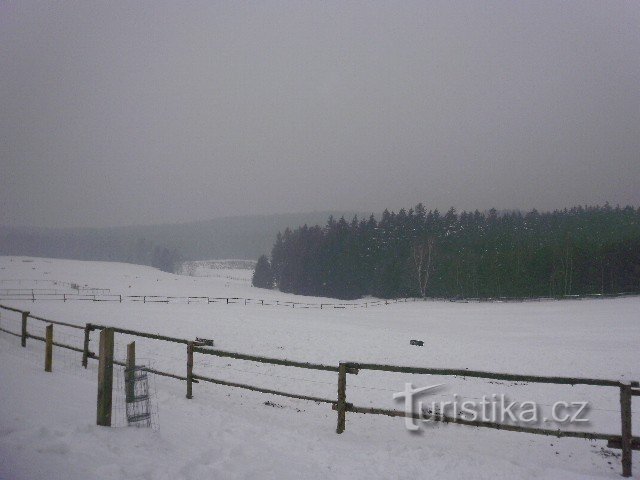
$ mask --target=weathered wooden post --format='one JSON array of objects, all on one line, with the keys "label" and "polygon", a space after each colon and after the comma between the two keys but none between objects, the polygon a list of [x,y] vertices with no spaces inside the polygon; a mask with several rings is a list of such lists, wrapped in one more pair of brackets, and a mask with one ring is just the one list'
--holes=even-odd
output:
[{"label": "weathered wooden post", "polygon": [[92,327],[90,323],[86,323],[84,330],[84,339],[82,359],[82,366],[86,369],[88,365],[89,350],[90,334]]},{"label": "weathered wooden post", "polygon": [[21,341],[21,345],[22,347],[26,347],[26,341],[28,336],[27,327],[27,319],[30,313],[30,312],[26,311],[28,312],[22,312],[22,322]]},{"label": "weathered wooden post", "polygon": [[125,385],[125,398],[127,403],[132,402],[135,397],[135,342],[132,342],[127,345],[127,349]]},{"label": "weathered wooden post", "polygon": [[339,434],[343,433],[345,429],[346,411],[346,386],[347,364],[343,362],[339,363],[338,380],[338,395],[337,410],[338,414],[337,427],[336,432]]},{"label": "weathered wooden post", "polygon": [[187,390],[186,399],[192,399],[193,367],[193,346],[194,346],[193,342],[188,342],[187,345]]},{"label": "weathered wooden post", "polygon": [[100,334],[98,381],[97,416],[97,425],[104,426],[111,426],[112,393],[113,381],[113,364],[114,342],[114,332],[112,328],[104,328]]},{"label": "weathered wooden post", "polygon": [[53,324],[46,325],[45,334],[45,372],[52,372],[52,365],[53,343]]},{"label": "weathered wooden post", "polygon": [[632,395],[631,386],[627,384],[620,385],[621,424],[621,435],[622,463],[623,477],[631,477],[632,473],[632,424],[631,401]]}]

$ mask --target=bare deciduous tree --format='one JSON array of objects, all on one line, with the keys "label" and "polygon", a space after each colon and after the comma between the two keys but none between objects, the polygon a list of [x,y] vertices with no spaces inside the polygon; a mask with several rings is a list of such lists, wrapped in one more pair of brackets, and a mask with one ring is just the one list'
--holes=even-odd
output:
[{"label": "bare deciduous tree", "polygon": [[412,249],[413,258],[421,297],[425,297],[431,271],[433,253],[435,242],[432,237],[424,241],[417,241],[413,244]]}]

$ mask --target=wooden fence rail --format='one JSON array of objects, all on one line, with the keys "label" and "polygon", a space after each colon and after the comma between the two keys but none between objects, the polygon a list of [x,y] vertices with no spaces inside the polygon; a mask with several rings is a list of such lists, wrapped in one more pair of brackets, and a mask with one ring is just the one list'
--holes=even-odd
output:
[{"label": "wooden fence rail", "polygon": [[[203,348],[194,342],[190,342],[188,349],[188,360],[187,367],[188,375],[187,398],[192,398],[192,388],[191,383],[195,380],[200,380],[216,384],[256,391],[263,393],[323,403],[336,404],[336,400],[268,389],[251,385],[232,382],[211,378],[193,373],[193,354],[197,353],[248,361],[298,368],[326,371],[338,372],[339,368],[335,366],[305,362],[301,362],[284,359],[243,354],[239,353],[207,348]],[[350,373],[357,374],[355,369]]]},{"label": "wooden fence rail", "polygon": [[88,289],[83,293],[67,293],[63,292],[51,293],[41,293],[34,289],[26,292],[9,294],[0,290],[0,300],[12,301],[62,301],[123,302],[160,303],[167,304],[172,303],[201,304],[250,305],[273,306],[303,309],[332,309],[365,308],[401,303],[431,301],[472,302],[528,302],[532,301],[572,299],[574,300],[591,299],[616,298],[639,295],[638,293],[594,294],[579,296],[575,295],[554,297],[516,298],[505,297],[487,298],[466,298],[462,299],[441,297],[415,298],[417,297],[373,300],[363,302],[321,303],[315,303],[236,297],[180,296],[146,295],[129,295],[113,294],[104,289]]},{"label": "wooden fence rail", "polygon": [[[345,377],[349,369],[382,371],[415,374],[472,377],[508,381],[518,381],[534,383],[544,383],[566,385],[585,385],[607,387],[618,387],[621,407],[621,435],[592,432],[581,432],[527,427],[497,422],[471,420],[439,414],[429,415],[429,420],[532,434],[600,440],[607,440],[609,448],[622,448],[623,477],[631,477],[632,449],[640,450],[640,437],[632,437],[632,423],[631,396],[640,396],[640,382],[623,382],[611,380],[573,377],[560,377],[529,375],[522,375],[461,369],[426,368],[352,362],[340,363],[345,367]],[[368,414],[377,414],[398,417],[409,417],[417,419],[424,419],[419,413],[367,407],[358,407],[346,402],[346,378],[339,378],[338,384],[338,404],[334,408],[338,413],[338,422],[337,433],[342,433],[345,428],[345,412]]]},{"label": "wooden fence rail", "polygon": [[29,292],[8,294],[0,291],[0,299],[7,301],[64,301],[119,302],[160,303],[167,304],[171,303],[202,304],[248,305],[275,306],[289,308],[315,309],[342,308],[365,308],[382,305],[422,301],[422,299],[412,298],[385,300],[378,300],[363,302],[339,303],[315,303],[273,300],[238,297],[179,296],[147,295],[126,295],[106,293],[67,293],[63,292],[45,293],[30,289]]},{"label": "wooden fence rail", "polygon": [[[30,338],[48,343],[47,354],[49,358],[51,345],[83,353],[82,363],[85,368],[88,358],[102,360],[99,356],[89,350],[89,336],[91,331],[100,330],[102,339],[106,334],[107,344],[106,355],[112,355],[113,343],[109,337],[116,333],[187,345],[186,377],[145,367],[145,371],[187,382],[187,398],[193,398],[193,384],[200,381],[291,398],[330,404],[338,415],[336,433],[343,433],[346,427],[346,413],[373,414],[397,417],[408,417],[425,420],[422,412],[407,412],[399,410],[355,406],[347,401],[347,374],[357,374],[362,370],[383,371],[400,373],[482,378],[497,380],[566,385],[583,385],[618,388],[620,397],[621,434],[545,429],[504,423],[466,419],[439,414],[429,415],[428,420],[532,434],[608,441],[608,448],[621,448],[623,477],[631,476],[632,450],[640,450],[640,437],[632,436],[632,420],[631,400],[633,396],[640,396],[640,383],[615,380],[574,377],[528,375],[459,369],[431,368],[355,362],[341,362],[336,366],[253,355],[205,347],[203,343],[186,339],[121,328],[89,324],[81,326],[64,322],[48,320],[18,309],[0,305],[0,309],[19,313],[22,318],[22,332],[18,333],[0,327],[0,331],[22,338],[22,346],[26,346],[26,339]],[[208,355],[296,368],[334,372],[338,373],[337,386],[337,399],[330,399],[277,390],[212,378],[194,372],[194,354]],[[82,348],[64,344],[53,341],[53,325],[84,330],[84,344]],[[48,323],[46,338],[27,333],[27,322],[29,318]],[[106,410],[111,401],[100,396],[98,410],[98,424],[110,424],[110,417]],[[110,359],[110,363],[127,367],[127,363]],[[45,368],[51,368],[51,362],[48,358],[45,362]]]},{"label": "wooden fence rail", "polygon": [[[597,386],[620,387],[623,383],[614,380],[583,378],[526,375],[459,369],[432,368],[400,366],[353,362],[348,362],[348,366],[356,369],[384,371],[401,373],[452,376],[473,377],[509,381],[518,381],[536,383],[546,383],[572,385],[588,385]],[[639,386],[637,382],[633,382],[635,387]]]}]

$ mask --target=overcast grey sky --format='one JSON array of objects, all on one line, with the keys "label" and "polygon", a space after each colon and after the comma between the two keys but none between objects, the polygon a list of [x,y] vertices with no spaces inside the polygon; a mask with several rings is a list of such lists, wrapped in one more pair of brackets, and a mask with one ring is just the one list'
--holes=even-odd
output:
[{"label": "overcast grey sky", "polygon": [[428,209],[549,208],[605,202],[640,205],[640,2],[587,1],[395,2],[230,2],[119,2],[20,2],[0,2],[0,225],[101,226],[189,221],[228,215],[338,209],[376,212],[424,202]]}]

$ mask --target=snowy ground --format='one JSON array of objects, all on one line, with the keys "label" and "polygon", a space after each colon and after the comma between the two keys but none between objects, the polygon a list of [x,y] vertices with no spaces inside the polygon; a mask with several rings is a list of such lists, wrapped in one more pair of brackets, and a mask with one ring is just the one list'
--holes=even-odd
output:
[{"label": "snowy ground", "polygon": [[[95,427],[96,363],[84,372],[75,353],[56,350],[53,374],[42,373],[43,344],[30,339],[27,349],[21,349],[17,338],[0,333],[0,479],[100,479],[303,478],[618,478],[621,470],[618,450],[607,450],[605,443],[505,432],[454,425],[428,424],[417,436],[406,431],[402,419],[348,413],[346,432],[335,435],[336,415],[328,405],[287,399],[210,384],[194,384],[194,399],[186,400],[184,382],[156,377],[159,431],[123,428],[110,429]],[[397,304],[366,309],[316,310],[254,305],[199,305],[41,301],[33,302],[7,301],[1,302],[53,320],[112,325],[189,338],[214,338],[219,349],[333,365],[343,360],[537,374],[640,380],[637,346],[640,339],[639,298],[555,302],[466,304],[439,302]],[[57,279],[130,295],[187,295],[236,296],[293,300],[290,295],[256,289],[243,281],[226,278],[197,278],[166,274],[150,268],[125,264],[0,257],[0,279]],[[545,409],[557,400],[591,402],[589,430],[618,434],[620,428],[618,394],[615,389],[492,382],[467,378],[416,376],[376,372],[363,372],[348,377],[347,400],[357,405],[402,408],[391,397],[409,381],[418,386],[446,383],[438,395],[449,399],[454,393],[466,398],[505,393],[513,400],[537,400]],[[232,381],[327,398],[336,398],[337,374],[214,358],[195,357],[195,373]],[[184,376],[186,359],[184,346],[135,338],[139,355],[158,367]],[[55,327],[55,338],[80,346],[82,333]],[[19,331],[17,316],[2,311],[1,326]],[[116,354],[122,359],[128,338],[118,334]],[[640,409],[635,399],[634,433],[640,431]],[[41,335],[43,325],[30,320],[30,332]],[[425,340],[424,347],[409,346],[409,339]],[[636,454],[634,473],[640,474],[640,457]],[[92,348],[97,350],[97,338],[92,338]]]}]

